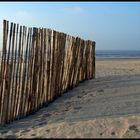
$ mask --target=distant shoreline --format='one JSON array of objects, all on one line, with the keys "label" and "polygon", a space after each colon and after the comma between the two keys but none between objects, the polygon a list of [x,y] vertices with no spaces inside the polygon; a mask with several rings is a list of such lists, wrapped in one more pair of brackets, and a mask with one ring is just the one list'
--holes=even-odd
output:
[{"label": "distant shoreline", "polygon": [[116,60],[140,60],[140,58],[99,58],[95,57],[95,60],[111,60],[109,61]]},{"label": "distant shoreline", "polygon": [[96,59],[103,59],[101,60],[105,59],[109,60],[112,59],[110,60],[118,59],[116,60],[121,59],[121,60],[124,59],[122,60],[126,59],[124,60],[132,59],[137,60],[135,59],[140,59],[140,51],[134,51],[136,50],[131,51],[125,50],[127,51],[120,51],[122,50],[118,51],[120,50],[114,51],[110,50],[110,51],[105,50],[107,51],[95,51],[95,55]]}]

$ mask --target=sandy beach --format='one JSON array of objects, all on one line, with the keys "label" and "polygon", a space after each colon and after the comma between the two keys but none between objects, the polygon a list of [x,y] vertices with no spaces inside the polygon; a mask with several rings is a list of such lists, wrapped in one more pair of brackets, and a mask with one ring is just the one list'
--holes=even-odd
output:
[{"label": "sandy beach", "polygon": [[140,59],[96,59],[96,78],[81,83],[76,87],[68,92],[64,94],[48,106],[41,109],[34,114],[26,117],[26,118],[18,120],[4,127],[0,127],[0,138],[140,138]]}]

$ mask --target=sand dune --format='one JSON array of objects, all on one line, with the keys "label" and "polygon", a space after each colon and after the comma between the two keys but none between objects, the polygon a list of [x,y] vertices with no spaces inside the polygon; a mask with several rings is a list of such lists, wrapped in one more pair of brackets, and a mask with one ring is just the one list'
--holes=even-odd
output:
[{"label": "sand dune", "polygon": [[96,60],[96,79],[89,80],[79,84],[79,86],[70,91],[63,95],[52,103],[47,107],[43,108],[33,115],[31,115],[21,120],[16,121],[4,127],[0,127],[0,137],[3,138],[125,138],[132,138],[130,137],[139,138],[140,136],[140,59],[128,59],[120,60],[115,59],[113,60]]}]

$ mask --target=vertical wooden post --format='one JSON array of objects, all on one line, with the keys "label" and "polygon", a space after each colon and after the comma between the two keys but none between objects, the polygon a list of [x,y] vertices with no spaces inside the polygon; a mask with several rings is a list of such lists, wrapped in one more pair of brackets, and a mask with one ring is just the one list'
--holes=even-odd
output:
[{"label": "vertical wooden post", "polygon": [[31,64],[30,66],[31,62],[30,64],[31,58],[31,43],[32,39],[31,41],[32,33],[32,29],[30,28],[28,28],[28,32],[26,46],[26,52],[25,56],[26,70],[25,68],[26,73],[25,71],[26,76],[24,89],[25,97],[25,103],[24,107],[23,116],[28,115],[29,111],[28,113],[28,107],[30,100],[29,101],[30,92],[29,94],[30,80],[30,70]]},{"label": "vertical wooden post", "polygon": [[24,37],[25,31],[25,27],[24,25],[21,31],[21,51],[20,56],[19,60],[20,58],[19,63],[20,63],[19,68],[19,90],[18,88],[19,96],[18,111],[18,118],[19,120],[22,116],[22,108],[23,102],[24,100],[23,101],[24,95],[22,89],[23,83],[24,85],[23,80],[23,76],[24,78],[23,72],[24,66],[23,68],[24,64],[24,47],[23,49],[24,45],[24,43],[25,35]]},{"label": "vertical wooden post", "polygon": [[95,64],[95,58],[96,60],[95,55],[95,44],[96,46],[95,41],[92,42],[93,54],[93,78],[95,78],[95,73],[96,69]]},{"label": "vertical wooden post", "polygon": [[15,100],[15,101],[13,105],[13,119],[12,120],[16,118],[16,108],[18,96],[17,89],[17,83],[18,71],[17,67],[18,61],[17,63],[18,58],[17,54],[18,56],[17,50],[18,52],[17,48],[18,50],[17,46],[18,48],[18,34],[19,26],[17,23],[16,34],[16,38],[15,51],[15,58],[14,65],[15,69],[14,78],[14,87],[15,91],[14,89],[15,98],[14,96]]},{"label": "vertical wooden post", "polygon": [[22,36],[22,26],[20,26],[19,37],[18,51],[17,66],[17,70],[16,83],[16,87],[17,97],[17,101],[15,107],[15,112],[16,110],[15,114],[16,118],[19,118],[18,115],[20,100],[20,96],[19,92],[20,86],[20,80],[21,66],[20,60],[21,58],[21,50]]},{"label": "vertical wooden post", "polygon": [[13,109],[13,105],[15,101],[14,97],[15,93],[14,91],[13,93],[14,83],[15,67],[13,67],[14,65],[14,56],[15,42],[15,34],[16,24],[14,24],[13,29],[12,33],[13,31],[12,39],[12,51],[10,52],[11,54],[10,71],[9,76],[9,81],[10,79],[9,83],[10,83],[9,87],[9,91],[7,92],[10,92],[10,97],[9,101],[12,101],[10,102],[9,103],[9,109],[7,110],[9,114],[8,122],[12,121],[13,117],[12,115]]},{"label": "vertical wooden post", "polygon": [[[5,98],[7,98],[7,92],[5,91],[6,77],[6,70],[7,66],[6,68],[7,62],[6,64],[7,60],[6,62],[7,58],[7,43],[9,28],[9,22],[5,20],[3,22],[3,39],[2,54],[1,68],[1,72],[0,75],[1,73],[0,77],[1,75],[0,88],[0,125],[2,125],[3,126],[6,122],[6,111],[3,109],[7,108],[5,107],[7,104],[5,101]],[[5,103],[5,106],[4,105]]]},{"label": "vertical wooden post", "polygon": [[12,40],[13,42],[12,36],[13,38],[13,23],[11,23],[10,28],[9,43],[8,54],[7,58],[7,62],[5,72],[4,78],[5,82],[5,86],[3,88],[4,91],[3,91],[5,95],[5,100],[4,102],[5,106],[3,114],[5,112],[4,118],[5,122],[5,123],[9,123],[10,122],[9,113],[10,106],[9,105],[11,102],[10,85],[11,87],[10,83],[11,85],[11,72],[12,70],[10,64],[10,62],[11,52],[12,54],[11,49],[12,44],[13,46]]}]

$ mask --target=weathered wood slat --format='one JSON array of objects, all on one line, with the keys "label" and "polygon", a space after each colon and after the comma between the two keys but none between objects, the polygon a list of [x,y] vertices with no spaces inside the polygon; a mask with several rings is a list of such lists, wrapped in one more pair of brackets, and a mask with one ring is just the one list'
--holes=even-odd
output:
[{"label": "weathered wood slat", "polygon": [[21,57],[21,45],[22,41],[21,43],[22,39],[22,26],[20,26],[19,37],[18,52],[17,66],[17,70],[16,83],[17,86],[16,87],[17,101],[15,107],[16,112],[15,113],[16,118],[19,118],[18,115],[19,106],[20,102],[20,96],[19,92],[20,86],[20,79],[21,67],[20,63],[21,65],[20,61]]},{"label": "weathered wood slat", "polygon": [[47,55],[46,53],[47,57],[46,60],[47,58],[46,65],[46,79],[47,77],[46,82],[46,88],[47,96],[46,94],[47,99],[46,100],[48,104],[50,100],[50,87],[49,83],[50,79],[50,54],[51,56],[50,48],[51,34],[49,29],[45,30],[47,31],[46,33],[47,39],[46,40],[47,46],[46,44],[47,48],[46,47],[47,51]]},{"label": "weathered wood slat", "polygon": [[60,83],[59,88],[60,96],[63,92],[63,79],[64,69],[64,65],[65,51],[65,44],[66,38],[66,34],[62,33],[62,38],[61,47],[62,45],[61,52],[61,56],[62,54],[61,59],[61,65],[60,78]]},{"label": "weathered wood slat", "polygon": [[26,29],[25,28],[27,27],[23,26],[22,30],[23,28],[21,35],[22,33],[21,40],[21,51],[20,60],[20,64],[19,71],[20,69],[19,75],[19,79],[20,77],[19,82],[19,102],[18,106],[19,104],[18,108],[19,106],[18,111],[18,117],[21,118],[22,116],[22,112],[23,108],[22,105],[23,107],[24,97],[23,89],[24,81],[23,83],[24,71],[24,45],[25,37]]},{"label": "weathered wood slat", "polygon": [[41,55],[40,53],[41,61],[41,65],[40,78],[40,88],[39,86],[40,92],[40,107],[44,106],[43,105],[44,99],[44,60],[43,62],[44,58],[43,60],[44,56],[44,30],[42,27],[41,31],[41,35],[40,38],[41,36],[40,43],[41,47],[40,45],[41,49]]},{"label": "weathered wood slat", "polygon": [[35,62],[36,64],[35,58],[36,60],[36,46],[37,42],[36,44],[37,36],[37,29],[35,28],[33,28],[33,34],[32,47],[31,52],[32,56],[31,63],[31,69],[32,67],[31,71],[30,75],[31,73],[30,86],[30,104],[29,108],[30,112],[32,112],[33,114],[35,107],[35,97],[36,91],[35,93],[36,89],[36,84],[37,80],[35,78],[36,74],[35,76],[36,67],[35,64],[36,66]]},{"label": "weathered wood slat", "polygon": [[17,75],[18,71],[17,65],[18,63],[17,62],[18,58],[17,54],[18,54],[17,50],[18,52],[18,40],[19,38],[18,37],[19,33],[18,35],[19,30],[19,26],[17,23],[16,34],[16,39],[15,52],[15,59],[14,63],[15,71],[14,76],[15,74],[14,79],[15,77],[14,81],[14,85],[15,91],[14,90],[15,94],[15,101],[13,107],[13,121],[16,117],[16,107],[18,98],[17,87],[17,79],[18,73]]},{"label": "weathered wood slat", "polygon": [[55,37],[56,31],[52,30],[52,34],[51,47],[51,57],[50,70],[50,101],[53,101],[54,95],[54,75],[55,71],[54,70],[54,64],[55,66],[54,62],[55,63],[54,59],[55,49]]},{"label": "weathered wood slat", "polygon": [[13,49],[10,47],[13,47],[13,38],[12,40],[13,34],[13,23],[11,23],[10,27],[9,42],[8,54],[7,58],[7,62],[5,71],[5,75],[4,80],[6,80],[5,82],[5,86],[3,90],[6,92],[4,92],[5,96],[5,107],[4,111],[6,115],[5,119],[6,123],[9,123],[10,121],[10,107],[11,109],[10,105],[12,101],[11,98],[10,90],[11,82],[11,74],[12,70],[10,64],[11,50]]},{"label": "weathered wood slat", "polygon": [[80,51],[79,46],[79,39],[77,36],[75,46],[75,54],[73,55],[74,59],[74,64],[72,70],[73,70],[72,77],[72,82],[71,80],[72,84],[71,86],[74,87],[76,86],[76,80],[77,76],[76,78],[77,74],[77,69],[78,59],[79,49]]},{"label": "weathered wood slat", "polygon": [[57,71],[56,84],[56,88],[57,96],[61,95],[60,94],[59,87],[60,78],[61,64],[61,52],[60,54],[61,48],[61,43],[60,45],[61,41],[61,34],[62,33],[58,32],[57,46]]},{"label": "weathered wood slat", "polygon": [[15,93],[15,91],[13,94],[14,82],[14,73],[15,69],[14,64],[14,56],[15,42],[15,36],[16,24],[14,24],[13,28],[12,43],[11,57],[10,68],[9,79],[10,81],[9,82],[10,84],[8,93],[9,92],[10,92],[11,104],[9,101],[9,110],[7,110],[9,114],[8,122],[9,121],[10,122],[12,120],[13,116],[12,115],[13,109],[13,105],[15,101],[14,97]]},{"label": "weathered wood slat", "polygon": [[36,85],[34,85],[35,87],[34,86],[35,92],[35,110],[36,112],[39,108],[40,104],[40,99],[39,101],[40,97],[40,88],[39,90],[40,84],[40,78],[41,64],[41,53],[40,38],[40,30],[42,29],[38,28],[37,31],[37,35],[36,33],[37,38],[36,45],[36,52],[35,67],[35,73],[33,73],[37,76],[34,76],[34,80],[36,80]]},{"label": "weathered wood slat", "polygon": [[44,55],[44,58],[43,56],[44,59],[43,58],[44,61],[44,78],[43,76],[44,80],[44,91],[43,89],[44,95],[44,104],[47,105],[48,103],[47,96],[48,98],[47,85],[47,29],[44,29],[44,53],[43,51]]},{"label": "weathered wood slat", "polygon": [[30,77],[30,72],[29,74],[30,70],[30,52],[31,38],[31,28],[29,28],[28,31],[27,39],[26,46],[25,61],[26,66],[25,71],[25,76],[26,74],[25,80],[24,91],[25,97],[25,101],[23,109],[23,117],[27,115],[25,114],[28,114],[28,110],[29,98],[29,85],[30,87],[29,83],[30,85],[29,81]]},{"label": "weathered wood slat", "polygon": [[32,90],[33,86],[33,82],[32,84],[33,80],[33,76],[34,68],[35,52],[35,46],[36,32],[36,28],[33,28],[32,31],[32,37],[30,49],[30,57],[29,61],[30,65],[29,72],[29,88],[28,93],[29,91],[28,105],[28,109],[27,110],[28,114],[33,112],[33,108],[34,94]]},{"label": "weathered wood slat", "polygon": [[28,96],[27,87],[27,77],[28,79],[27,75],[28,71],[27,72],[28,68],[28,60],[27,62],[28,57],[27,59],[29,51],[28,49],[29,47],[29,39],[30,31],[28,28],[28,34],[26,34],[27,30],[26,28],[25,37],[26,41],[24,47],[25,47],[25,51],[23,52],[25,52],[24,57],[24,64],[23,71],[24,69],[23,74],[24,74],[23,81],[22,91],[24,96],[23,95],[24,99],[23,97],[22,113],[22,117],[24,117],[26,113],[25,112],[26,108],[26,104]]},{"label": "weathered wood slat", "polygon": [[70,48],[70,52],[69,50],[70,57],[69,70],[67,77],[67,89],[70,89],[72,85],[71,86],[72,81],[71,83],[72,79],[71,81],[72,77],[72,73],[74,62],[75,48],[75,39],[73,36],[72,38],[71,42],[72,40],[71,46],[69,46]]},{"label": "weathered wood slat", "polygon": [[[5,99],[6,94],[7,96],[7,92],[5,92],[6,76],[6,67],[7,61],[6,63],[7,59],[6,54],[7,54],[7,50],[8,38],[9,26],[9,22],[5,20],[3,22],[3,40],[2,55],[1,70],[1,75],[0,90],[0,124],[3,125],[6,123],[6,111],[5,113],[4,109],[7,104],[8,103],[4,101]],[[5,107],[4,105],[5,103]]]},{"label": "weathered wood slat", "polygon": [[53,93],[54,91],[54,97],[55,99],[58,95],[58,89],[57,91],[58,87],[58,69],[59,65],[58,67],[59,61],[58,57],[59,58],[58,54],[59,56],[59,52],[58,39],[59,33],[57,32],[55,32],[55,38],[54,43],[55,51],[54,50],[55,54],[54,62],[55,60],[54,65],[54,80],[53,78],[54,82],[53,83],[54,89]]}]

